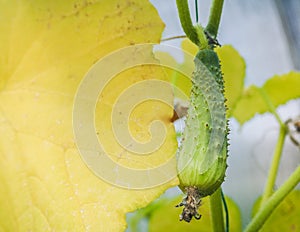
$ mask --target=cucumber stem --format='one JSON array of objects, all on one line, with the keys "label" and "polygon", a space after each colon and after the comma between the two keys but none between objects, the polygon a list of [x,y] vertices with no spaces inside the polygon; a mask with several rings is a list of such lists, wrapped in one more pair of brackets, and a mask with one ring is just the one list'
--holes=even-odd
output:
[{"label": "cucumber stem", "polygon": [[207,26],[206,25],[206,30],[212,38],[216,39],[220,22],[223,6],[223,0],[213,0],[210,12],[209,20]]},{"label": "cucumber stem", "polygon": [[188,5],[188,1],[186,0],[176,0],[177,7],[181,24],[184,31],[188,38],[194,43],[198,46],[200,47],[200,42],[198,36],[198,34],[194,26],[193,26]]},{"label": "cucumber stem", "polygon": [[215,232],[221,232],[225,231],[224,222],[223,210],[222,203],[222,191],[220,186],[210,197],[210,202],[211,218],[213,230]]}]

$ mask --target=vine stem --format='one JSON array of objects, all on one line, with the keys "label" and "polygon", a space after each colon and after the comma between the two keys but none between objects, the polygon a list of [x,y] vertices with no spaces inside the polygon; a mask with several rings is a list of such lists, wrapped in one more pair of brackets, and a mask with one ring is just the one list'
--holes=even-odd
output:
[{"label": "vine stem", "polygon": [[262,206],[272,194],[276,179],[279,165],[281,157],[283,147],[285,138],[287,133],[287,129],[285,124],[282,121],[280,117],[277,113],[275,108],[271,100],[267,94],[263,89],[259,88],[258,87],[259,92],[270,111],[275,117],[277,120],[280,126],[280,130],[278,139],[274,153],[272,163],[270,168],[269,171],[267,182],[265,188],[265,190],[263,194],[261,203],[260,205]]},{"label": "vine stem", "polygon": [[217,36],[219,26],[222,12],[224,0],[213,0],[210,12],[209,20],[207,25],[206,27],[206,31],[215,39]]},{"label": "vine stem", "polygon": [[220,186],[210,197],[210,203],[211,217],[213,229],[214,232],[221,232],[225,231],[224,224],[224,220],[222,204],[222,191]]},{"label": "vine stem", "polygon": [[261,206],[262,206],[273,193],[273,189],[274,187],[277,174],[280,161],[283,147],[285,138],[286,136],[287,130],[285,125],[281,125],[278,139],[274,153],[272,162],[271,166],[269,170],[268,179],[266,184],[264,193],[262,197]]},{"label": "vine stem", "polygon": [[184,35],[180,35],[178,36],[174,36],[161,39],[161,42],[165,42],[170,40],[179,39],[185,38],[188,36]]},{"label": "vine stem", "polygon": [[275,209],[280,203],[294,188],[300,181],[300,166],[297,167],[297,168],[284,184],[267,200],[263,206],[257,213],[253,219],[248,225],[245,230],[245,232],[254,232],[258,231],[262,227],[265,222]]},{"label": "vine stem", "polygon": [[181,24],[184,31],[188,38],[194,43],[198,46],[200,46],[200,42],[198,36],[198,34],[195,27],[193,26],[188,5],[188,1],[186,0],[176,0],[177,7]]},{"label": "vine stem", "polygon": [[198,0],[195,0],[195,9],[196,13],[195,11],[196,17],[196,22],[197,24],[199,20],[198,13]]}]

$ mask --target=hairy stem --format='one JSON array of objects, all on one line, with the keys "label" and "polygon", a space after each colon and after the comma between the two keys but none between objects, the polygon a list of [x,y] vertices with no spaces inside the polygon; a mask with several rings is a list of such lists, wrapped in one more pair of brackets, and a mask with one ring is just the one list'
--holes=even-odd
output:
[{"label": "hairy stem", "polygon": [[283,147],[285,138],[287,131],[285,124],[280,126],[280,131],[278,139],[274,153],[272,162],[271,167],[269,170],[268,179],[266,184],[264,193],[262,197],[261,206],[262,206],[273,193],[273,189],[274,187],[277,174],[280,161]]},{"label": "hairy stem", "polygon": [[198,46],[200,46],[200,42],[198,36],[198,34],[194,26],[193,26],[188,5],[188,1],[186,0],[176,0],[177,7],[181,24],[184,31],[188,38],[194,43]]},{"label": "hairy stem", "polygon": [[300,181],[300,166],[297,167],[297,168],[284,184],[271,196],[263,206],[257,213],[253,219],[248,225],[245,230],[245,232],[255,232],[260,230],[260,229],[275,209],[281,202],[294,188]]},{"label": "hairy stem", "polygon": [[206,27],[206,31],[215,39],[217,36],[219,26],[222,12],[223,6],[223,0],[213,0],[212,6],[211,7],[209,19],[208,23]]},{"label": "hairy stem", "polygon": [[224,220],[222,204],[222,192],[221,187],[210,196],[210,202],[211,218],[214,232],[221,232],[225,231],[224,224]]}]

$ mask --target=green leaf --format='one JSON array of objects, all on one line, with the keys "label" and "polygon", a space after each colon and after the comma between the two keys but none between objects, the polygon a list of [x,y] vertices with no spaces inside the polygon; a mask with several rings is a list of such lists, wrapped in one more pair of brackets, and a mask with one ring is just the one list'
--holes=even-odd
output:
[{"label": "green leaf", "polygon": [[[261,232],[270,232],[268,231],[276,232],[280,232],[285,231],[283,232],[292,231],[300,231],[300,223],[299,219],[300,213],[300,192],[299,190],[295,190],[288,195],[279,205],[274,211],[264,225],[260,231]],[[255,203],[253,209],[253,216],[257,212],[260,205],[261,196]]]},{"label": "green leaf", "polygon": [[262,87],[258,87],[253,85],[245,89],[242,94],[233,111],[233,116],[241,123],[243,123],[250,119],[258,113],[264,113],[270,111],[270,109],[266,103],[261,93],[263,91],[269,99],[272,104],[275,108],[285,103],[290,100],[300,97],[300,72],[291,72],[283,75],[277,75],[268,80]]}]

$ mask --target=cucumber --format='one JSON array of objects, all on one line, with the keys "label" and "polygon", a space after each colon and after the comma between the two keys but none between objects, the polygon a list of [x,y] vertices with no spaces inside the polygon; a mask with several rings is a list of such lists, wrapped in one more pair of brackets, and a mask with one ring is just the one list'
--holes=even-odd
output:
[{"label": "cucumber", "polygon": [[228,125],[226,117],[226,109],[224,93],[224,84],[219,60],[217,55],[214,50],[209,48],[199,51],[195,58],[195,70],[192,76],[192,88],[190,98],[190,104],[186,120],[186,126],[183,133],[181,144],[177,153],[177,162],[178,176],[181,190],[187,194],[186,198],[177,206],[184,206],[183,212],[180,216],[180,220],[184,220],[190,222],[193,217],[197,219],[201,217],[198,212],[198,208],[201,203],[201,198],[213,194],[220,186],[224,180],[227,166],[228,140],[227,142],[228,129]]}]

